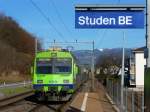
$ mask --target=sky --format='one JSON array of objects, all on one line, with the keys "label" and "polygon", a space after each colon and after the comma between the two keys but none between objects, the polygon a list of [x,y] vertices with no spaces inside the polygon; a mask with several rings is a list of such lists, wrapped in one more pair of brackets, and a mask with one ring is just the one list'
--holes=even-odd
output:
[{"label": "sky", "polygon": [[[20,24],[19,25],[32,34],[38,37],[42,42],[44,47],[47,48],[49,43],[53,41],[54,40],[56,40],[56,42],[65,42],[63,41],[71,42],[76,40],[84,42],[89,42],[94,41],[95,43],[95,48],[99,49],[108,48],[115,48],[122,47],[123,39],[123,31],[125,35],[125,47],[128,48],[135,48],[144,46],[146,44],[145,39],[145,29],[75,29],[75,5],[80,4],[108,4],[112,5],[117,4],[136,4],[145,5],[145,0],[32,0],[42,11],[46,17],[47,18],[48,18],[51,23],[50,25],[48,22],[41,14],[33,5],[30,0],[0,0],[0,13],[4,13],[5,15],[10,16],[16,21]],[[85,45],[87,49],[88,49],[87,45]]]}]

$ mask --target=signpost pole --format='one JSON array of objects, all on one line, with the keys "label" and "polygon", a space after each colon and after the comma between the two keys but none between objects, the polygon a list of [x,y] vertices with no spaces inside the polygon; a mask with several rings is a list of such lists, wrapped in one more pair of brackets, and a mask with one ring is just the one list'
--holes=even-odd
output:
[{"label": "signpost pole", "polygon": [[123,99],[124,93],[124,66],[125,52],[125,47],[124,49],[125,45],[125,32],[123,32],[123,42],[122,55],[122,68],[121,81],[121,109],[122,111],[120,112],[124,112],[124,97]]}]

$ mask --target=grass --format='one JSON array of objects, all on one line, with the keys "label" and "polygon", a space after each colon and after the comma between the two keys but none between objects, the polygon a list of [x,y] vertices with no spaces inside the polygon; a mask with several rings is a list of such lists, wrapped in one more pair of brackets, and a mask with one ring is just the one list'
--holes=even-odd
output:
[{"label": "grass", "polygon": [[[0,84],[3,84],[5,81],[6,84],[11,83],[23,82],[24,81],[31,80],[31,76],[27,75],[15,75],[12,74],[8,75],[2,75],[4,76],[0,75]],[[10,87],[0,88],[0,97],[2,93],[2,98],[3,96],[6,97],[12,95],[21,93],[32,89],[31,84],[30,86],[28,85],[29,86],[15,87]]]},{"label": "grass", "polygon": [[32,89],[31,86],[26,86],[24,87],[15,87],[9,88],[11,87],[4,88],[0,88],[0,93],[4,94],[5,97],[12,95],[21,93]]}]

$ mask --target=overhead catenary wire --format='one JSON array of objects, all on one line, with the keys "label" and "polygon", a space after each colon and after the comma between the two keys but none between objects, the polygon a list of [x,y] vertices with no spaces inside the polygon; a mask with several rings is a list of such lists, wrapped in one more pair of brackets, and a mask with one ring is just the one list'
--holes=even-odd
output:
[{"label": "overhead catenary wire", "polygon": [[53,28],[60,38],[61,39],[65,41],[66,42],[67,42],[61,32],[58,31],[54,25],[53,25],[51,21],[41,9],[33,0],[30,0],[31,3],[36,9],[44,18],[48,23],[50,26],[51,27]]},{"label": "overhead catenary wire", "polygon": [[55,9],[56,15],[57,13],[58,18],[68,33],[74,40],[76,40],[72,34],[68,27],[63,20],[61,15],[59,11],[58,10],[58,9],[53,0],[49,0],[49,1]]},{"label": "overhead catenary wire", "polygon": [[118,0],[117,3],[118,4],[120,4],[121,0]]},{"label": "overhead catenary wire", "polygon": [[[99,43],[101,46],[104,40],[104,38],[107,33],[107,29],[105,29],[102,35],[102,39],[101,37],[99,42],[98,40],[97,46]],[[116,2],[117,5],[120,4],[121,0],[117,0],[117,4]],[[100,46],[99,45],[99,47],[100,47]]]},{"label": "overhead catenary wire", "polygon": [[[97,45],[102,45],[103,41],[104,41],[104,37],[106,37],[107,32],[106,28],[103,32],[103,33],[100,39],[97,44]],[[99,33],[99,32],[98,31],[98,33]],[[99,46],[99,47],[100,47],[101,46]]]}]

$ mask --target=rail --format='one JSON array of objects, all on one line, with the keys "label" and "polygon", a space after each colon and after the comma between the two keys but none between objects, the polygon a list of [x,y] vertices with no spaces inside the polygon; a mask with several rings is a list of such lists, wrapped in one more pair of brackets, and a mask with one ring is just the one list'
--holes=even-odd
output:
[{"label": "rail", "polygon": [[31,90],[29,91],[28,91],[18,94],[14,95],[1,99],[0,100],[0,108],[4,107],[10,104],[12,104],[16,102],[24,99],[25,98],[30,96],[34,94],[35,93]]}]

